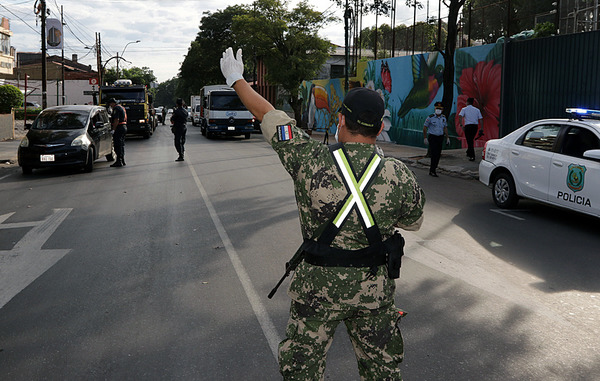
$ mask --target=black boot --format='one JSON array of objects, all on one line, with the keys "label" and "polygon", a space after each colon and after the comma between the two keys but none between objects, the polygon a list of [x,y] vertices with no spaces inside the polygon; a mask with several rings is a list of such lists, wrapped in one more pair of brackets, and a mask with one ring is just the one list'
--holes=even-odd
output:
[{"label": "black boot", "polygon": [[176,161],[184,161],[184,155],[182,154],[180,154],[178,158],[177,157]]}]

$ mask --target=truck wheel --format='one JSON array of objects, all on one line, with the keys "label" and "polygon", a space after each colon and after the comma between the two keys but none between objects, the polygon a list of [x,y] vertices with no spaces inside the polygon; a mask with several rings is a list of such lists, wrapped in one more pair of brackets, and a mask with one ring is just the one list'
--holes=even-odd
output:
[{"label": "truck wheel", "polygon": [[146,132],[143,136],[144,139],[148,139],[153,135],[149,132]]},{"label": "truck wheel", "polygon": [[514,181],[511,175],[507,173],[501,173],[495,177],[492,188],[492,196],[495,203],[499,208],[507,209],[515,207],[518,201],[518,196],[516,193],[516,189]]}]

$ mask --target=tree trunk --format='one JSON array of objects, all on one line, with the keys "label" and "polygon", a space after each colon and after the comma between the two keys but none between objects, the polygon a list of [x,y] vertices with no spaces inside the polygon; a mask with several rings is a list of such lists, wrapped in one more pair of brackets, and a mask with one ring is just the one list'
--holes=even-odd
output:
[{"label": "tree trunk", "polygon": [[442,103],[444,107],[444,115],[448,118],[451,110],[454,98],[454,73],[455,69],[454,64],[454,55],[456,48],[456,41],[458,33],[457,23],[459,11],[464,4],[466,0],[452,0],[449,5],[448,28],[447,38],[443,54],[444,60],[444,67],[443,80],[444,90],[442,99]]},{"label": "tree trunk", "polygon": [[291,106],[294,113],[294,118],[296,121],[297,126],[299,126],[304,128],[307,126],[303,126],[302,123],[301,105],[302,101],[296,96],[297,97],[290,96],[289,100],[290,106]]}]

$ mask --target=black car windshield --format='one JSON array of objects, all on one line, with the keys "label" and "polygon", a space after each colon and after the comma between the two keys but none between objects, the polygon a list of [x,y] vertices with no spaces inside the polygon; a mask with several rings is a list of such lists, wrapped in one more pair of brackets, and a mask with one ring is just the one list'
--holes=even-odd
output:
[{"label": "black car windshield", "polygon": [[38,117],[34,122],[31,129],[38,130],[65,130],[80,129],[85,127],[90,113],[86,111],[58,110],[46,110],[38,116]]},{"label": "black car windshield", "polygon": [[234,94],[211,94],[211,108],[214,110],[246,110],[246,108],[241,101],[237,94],[233,93]]}]

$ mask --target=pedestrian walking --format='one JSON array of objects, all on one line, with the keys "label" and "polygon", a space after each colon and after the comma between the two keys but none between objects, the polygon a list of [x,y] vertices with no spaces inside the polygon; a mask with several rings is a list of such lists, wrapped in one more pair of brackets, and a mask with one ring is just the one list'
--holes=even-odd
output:
[{"label": "pedestrian walking", "polygon": [[188,116],[188,112],[184,106],[183,98],[178,98],[176,101],[176,107],[174,111],[170,120],[173,125],[171,128],[174,135],[174,144],[177,151],[179,155],[176,161],[184,161],[184,149],[186,138],[186,133],[187,131],[186,124]]},{"label": "pedestrian walking", "polygon": [[111,121],[113,136],[113,143],[116,155],[115,163],[112,164],[111,167],[121,167],[126,165],[124,158],[125,150],[125,138],[127,131],[127,114],[125,109],[117,102],[115,98],[110,98],[106,103],[111,110]]},{"label": "pedestrian walking", "polygon": [[167,110],[165,106],[164,105],[161,112],[162,116],[162,124],[164,125],[166,124],[166,120]]},{"label": "pedestrian walking", "polygon": [[423,130],[424,138],[424,144],[429,145],[431,158],[430,165],[429,176],[438,177],[437,173],[437,169],[441,156],[444,137],[445,137],[447,146],[450,144],[447,128],[447,122],[446,117],[442,114],[443,110],[442,102],[436,102],[434,105],[435,109],[434,114],[429,115],[424,124]]},{"label": "pedestrian walking", "polygon": [[288,292],[292,300],[285,339],[279,344],[279,367],[285,380],[323,380],[327,352],[338,324],[345,324],[356,354],[361,380],[401,380],[399,365],[403,358],[403,343],[399,322],[403,312],[394,305],[395,281],[399,274],[404,241],[397,229],[417,230],[422,222],[424,196],[413,173],[400,161],[393,158],[384,158],[381,150],[375,146],[375,139],[383,128],[384,103],[377,92],[364,88],[353,88],[344,98],[341,112],[338,116],[339,143],[328,146],[310,138],[285,112],[277,110],[243,79],[242,49],[234,56],[232,48],[227,48],[221,60],[221,69],[228,85],[233,87],[246,107],[260,120],[263,136],[277,153],[284,167],[293,179],[304,242],[287,267],[288,272],[296,266]]},{"label": "pedestrian walking", "polygon": [[463,129],[467,143],[468,148],[467,149],[466,154],[470,161],[474,161],[475,159],[474,140],[479,126],[480,135],[483,135],[483,118],[479,109],[473,105],[474,101],[474,98],[467,98],[467,106],[462,108],[459,114],[459,120],[460,124]]}]

